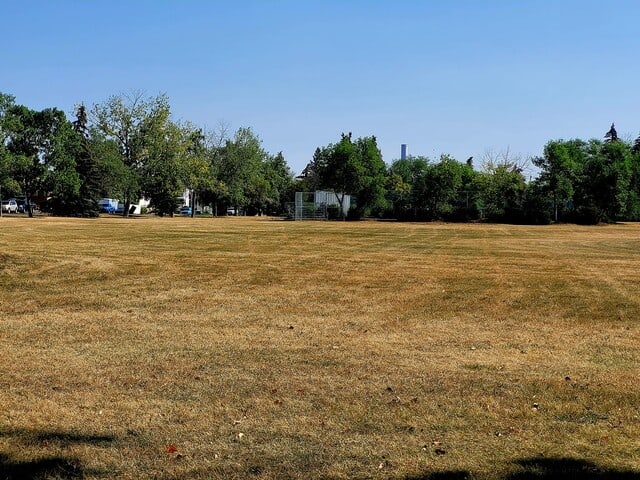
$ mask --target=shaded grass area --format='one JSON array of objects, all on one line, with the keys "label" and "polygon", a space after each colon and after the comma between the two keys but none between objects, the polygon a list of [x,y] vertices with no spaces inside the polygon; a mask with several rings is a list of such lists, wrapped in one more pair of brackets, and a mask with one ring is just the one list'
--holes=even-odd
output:
[{"label": "shaded grass area", "polygon": [[637,478],[640,467],[638,370],[640,229],[636,224],[601,227],[513,227],[478,225],[359,223],[293,223],[252,219],[72,219],[6,219],[0,223],[0,282],[4,293],[0,305],[0,349],[11,361],[0,369],[0,478],[415,478],[540,479],[549,478]]},{"label": "shaded grass area", "polygon": [[0,453],[0,477],[4,480],[66,479],[105,478],[112,476],[114,472],[100,471],[84,466],[79,458],[59,453],[73,445],[84,445],[91,448],[107,446],[116,439],[110,435],[91,435],[75,432],[32,430],[0,430],[0,438],[10,441],[14,445],[16,452],[29,447],[40,449],[40,456],[23,458],[18,452],[14,457]]}]

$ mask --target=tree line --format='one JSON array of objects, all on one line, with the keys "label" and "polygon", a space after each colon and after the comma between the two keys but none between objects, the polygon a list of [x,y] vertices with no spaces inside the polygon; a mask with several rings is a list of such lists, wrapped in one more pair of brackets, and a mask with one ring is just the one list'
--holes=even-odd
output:
[{"label": "tree line", "polygon": [[[312,159],[303,172],[300,187],[308,190],[327,189],[354,195],[356,200],[351,213],[355,219],[370,215],[409,221],[484,221],[523,224],[545,224],[553,222],[595,223],[640,220],[640,136],[633,142],[622,140],[618,136],[613,124],[602,140],[553,140],[546,143],[542,156],[524,160],[506,150],[497,154],[487,152],[476,169],[472,157],[461,163],[445,153],[436,162],[424,156],[412,156],[394,161],[387,167],[382,160],[375,137],[352,139],[351,134],[342,136],[339,142],[317,149]],[[529,162],[539,170],[535,178],[526,179],[525,173]]]},{"label": "tree line", "polygon": [[[139,92],[112,96],[88,109],[79,104],[71,121],[60,109],[50,108],[38,111],[16,104],[13,96],[0,93],[0,197],[23,196],[28,200],[44,191],[46,199],[41,206],[54,215],[98,216],[98,198],[118,198],[125,204],[124,215],[129,213],[129,205],[144,196],[158,215],[172,215],[185,188],[191,193],[192,205],[210,205],[213,211],[233,207],[249,214],[285,215],[296,191],[334,191],[341,208],[346,194],[351,196],[349,213],[338,207],[335,215],[357,219],[370,216],[408,221],[481,221],[538,224],[557,222],[593,223],[640,220],[640,136],[634,142],[619,138],[613,124],[602,139],[551,140],[545,146],[542,156],[524,160],[507,152],[485,154],[476,167],[471,157],[462,163],[446,154],[436,160],[414,155],[385,165],[375,136],[353,138],[351,133],[341,135],[337,142],[317,148],[301,175],[295,179],[281,152],[274,155],[265,151],[259,138],[250,128],[240,128],[230,136],[224,124],[209,132],[190,123],[173,121],[167,96],[146,97]],[[529,162],[538,169],[537,177],[527,179],[524,170]]]},{"label": "tree line", "polygon": [[172,215],[180,205],[180,198],[188,188],[193,204],[227,207],[242,208],[249,213],[280,214],[284,209],[284,203],[293,194],[294,178],[281,153],[271,154],[265,151],[260,140],[250,128],[241,128],[229,136],[225,124],[210,133],[190,123],[172,121],[168,98],[164,95],[146,97],[140,91],[127,94],[115,95],[89,109],[82,105],[77,106],[74,120],[68,120],[61,110],[52,108],[36,111],[15,103],[14,96],[0,93],[0,186],[3,198],[20,195],[29,200],[40,194],[41,207],[54,215],[91,217],[99,214],[99,198],[119,198],[124,204],[124,216],[128,215],[130,205],[143,197],[150,201],[150,207],[159,215]]}]

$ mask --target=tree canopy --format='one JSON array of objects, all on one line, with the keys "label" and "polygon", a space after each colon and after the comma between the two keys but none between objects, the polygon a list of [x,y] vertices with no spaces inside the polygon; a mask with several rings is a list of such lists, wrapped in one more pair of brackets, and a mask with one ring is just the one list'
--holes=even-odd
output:
[{"label": "tree canopy", "polygon": [[351,133],[347,134],[342,133],[339,142],[317,149],[314,155],[313,164],[307,167],[308,172],[313,172],[315,182],[317,187],[333,191],[337,196],[343,218],[349,213],[344,211],[344,201],[345,195],[350,195],[355,197],[352,207],[354,216],[361,217],[382,210],[385,206],[385,195],[386,167],[374,136],[358,138],[353,142]]},{"label": "tree canopy", "polygon": [[[640,134],[633,142],[620,137],[613,123],[602,139],[549,140],[540,156],[525,160],[506,151],[484,156],[479,168],[474,168],[472,157],[462,162],[445,153],[435,160],[421,156],[392,160],[388,166],[383,160],[375,135],[354,138],[351,133],[343,133],[335,143],[317,147],[299,178],[295,178],[282,153],[267,153],[259,136],[250,127],[241,127],[229,136],[225,125],[214,131],[173,120],[167,95],[148,96],[138,91],[112,96],[88,109],[80,103],[71,122],[57,107],[37,110],[16,103],[14,96],[0,92],[0,197],[24,197],[26,210],[31,216],[33,200],[53,215],[98,216],[98,198],[117,198],[125,204],[124,215],[129,214],[129,205],[144,196],[158,215],[173,215],[188,192],[190,205],[206,206],[211,212],[278,215],[286,213],[296,191],[328,190],[335,193],[340,218],[382,217],[418,221],[486,221],[520,223],[577,222],[593,223],[640,219]],[[527,179],[523,173],[528,161],[537,168],[537,177]],[[351,196],[350,211],[345,211],[345,195]]]}]

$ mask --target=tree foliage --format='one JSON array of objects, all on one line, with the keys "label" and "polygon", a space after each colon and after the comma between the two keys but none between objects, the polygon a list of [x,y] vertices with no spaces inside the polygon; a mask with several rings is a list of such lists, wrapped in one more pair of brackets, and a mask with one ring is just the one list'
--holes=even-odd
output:
[{"label": "tree foliage", "polygon": [[477,218],[478,211],[475,178],[477,174],[470,164],[458,162],[447,154],[441,156],[438,162],[432,162],[426,157],[409,157],[405,159],[396,160],[389,169],[390,187],[390,200],[394,205],[394,214],[399,218],[409,220],[441,220],[462,221]]},{"label": "tree foliage", "polygon": [[314,156],[312,170],[317,182],[317,187],[333,191],[337,197],[343,217],[348,213],[344,211],[344,201],[345,195],[354,196],[353,208],[353,215],[357,218],[374,213],[382,212],[385,206],[385,199],[386,167],[374,136],[359,138],[353,141],[351,133],[342,135],[338,143],[318,148]]},{"label": "tree foliage", "polygon": [[584,162],[580,154],[583,142],[577,141],[568,142],[560,141],[551,141],[544,147],[544,156],[532,159],[533,164],[541,170],[538,184],[541,191],[548,194],[552,203],[553,217],[556,222],[562,218],[569,205],[575,191],[577,169],[578,165]]},{"label": "tree foliage", "polygon": [[271,155],[263,149],[261,139],[249,128],[239,128],[232,138],[226,140],[222,146],[218,148],[213,157],[218,189],[218,200],[222,205],[234,207],[238,211],[242,209],[250,214],[279,213],[283,211],[286,193],[290,192],[293,181],[293,176],[282,154]]},{"label": "tree foliage", "polygon": [[[351,134],[342,134],[336,143],[318,147],[296,182],[282,153],[271,154],[264,149],[262,141],[250,128],[240,128],[230,137],[226,125],[210,133],[192,124],[172,120],[168,98],[164,95],[148,97],[137,91],[112,96],[89,111],[81,104],[77,107],[74,120],[69,122],[62,111],[52,107],[38,111],[16,103],[13,96],[0,93],[0,196],[24,196],[28,203],[35,196],[52,215],[97,216],[100,196],[123,200],[126,216],[131,202],[145,196],[159,215],[172,215],[186,191],[190,193],[190,205],[210,205],[214,212],[233,206],[236,213],[277,215],[283,213],[297,191],[332,190],[337,196],[342,217],[388,216],[399,220],[486,221],[522,223],[574,222],[591,223],[640,220],[640,136],[632,142],[620,138],[613,123],[603,139],[550,140],[544,147],[543,154],[530,160],[538,170],[537,178],[525,177],[528,160],[504,150],[498,153],[486,152],[478,170],[473,167],[473,156],[462,162],[443,154],[435,161],[425,157],[411,157],[384,164],[375,135],[354,139]],[[351,196],[351,210],[347,213],[343,207],[346,194]]]},{"label": "tree foliage", "polygon": [[120,187],[124,200],[124,216],[128,216],[130,203],[142,192],[142,176],[144,167],[144,161],[149,158],[148,152],[152,136],[156,133],[154,129],[158,123],[162,123],[169,115],[170,110],[167,95],[145,98],[143,92],[134,91],[130,93],[110,96],[104,103],[94,105],[91,113],[94,126],[103,136],[105,140],[112,140],[118,145],[121,158],[122,168],[125,172],[120,178]]},{"label": "tree foliage", "polygon": [[545,147],[544,156],[533,160],[534,164],[540,168],[541,172],[536,183],[544,193],[548,195],[549,203],[554,221],[575,221],[581,223],[611,222],[623,219],[636,219],[640,211],[638,197],[640,174],[638,159],[631,145],[617,138],[617,134],[611,134],[607,141],[594,140],[586,141],[576,139],[567,141],[561,140],[549,142]]},{"label": "tree foliage", "polygon": [[480,193],[479,200],[482,217],[489,221],[508,223],[521,223],[523,219],[523,206],[526,190],[526,181],[521,171],[516,165],[498,164],[488,166],[485,171],[479,174],[477,178],[477,186]]},{"label": "tree foliage", "polygon": [[62,111],[52,108],[36,111],[21,105],[13,105],[6,110],[4,121],[7,137],[5,141],[7,153],[10,157],[9,173],[19,187],[20,191],[27,199],[27,211],[32,217],[32,211],[29,199],[40,190],[51,190],[53,198],[79,195],[80,180],[75,167],[75,160],[71,145],[72,138],[75,133]]}]

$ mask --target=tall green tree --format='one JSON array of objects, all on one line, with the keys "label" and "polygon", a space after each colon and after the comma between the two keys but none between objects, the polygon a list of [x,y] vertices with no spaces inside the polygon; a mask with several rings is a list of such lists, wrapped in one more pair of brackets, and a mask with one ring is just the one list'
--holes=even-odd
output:
[{"label": "tall green tree", "polygon": [[386,167],[374,136],[359,138],[353,142],[351,132],[347,135],[342,134],[339,143],[331,144],[316,151],[317,165],[317,172],[320,187],[334,192],[344,219],[345,218],[344,205],[345,194],[354,196],[356,206],[352,208],[358,218],[384,208],[385,202]]},{"label": "tall green tree", "polygon": [[124,216],[128,216],[131,203],[140,195],[142,188],[142,173],[144,166],[144,160],[150,157],[144,153],[148,147],[149,136],[153,135],[153,130],[156,120],[167,117],[170,110],[168,99],[165,94],[146,98],[141,91],[135,91],[128,94],[115,95],[110,97],[104,102],[93,106],[91,113],[94,126],[106,139],[115,141],[118,145],[123,167],[128,171],[120,178],[124,204]]},{"label": "tall green tree", "polygon": [[112,139],[108,139],[99,131],[95,128],[91,128],[88,141],[90,150],[95,162],[97,177],[97,187],[101,197],[124,199],[126,191],[131,182],[129,178],[132,174],[131,170],[124,164],[121,153],[120,147],[116,141]]},{"label": "tall green tree", "polygon": [[76,120],[72,122],[74,131],[76,134],[76,141],[74,147],[74,151],[76,163],[76,168],[81,182],[79,196],[79,213],[83,216],[97,216],[99,213],[99,208],[98,201],[101,197],[100,184],[100,174],[96,160],[93,153],[89,139],[88,114],[85,106],[81,103],[76,109]]},{"label": "tall green tree", "polygon": [[319,174],[321,165],[326,161],[323,157],[327,152],[327,150],[317,147],[311,160],[305,167],[298,178],[298,191],[309,192],[313,192],[320,189],[321,180]]},{"label": "tall green tree", "polygon": [[380,215],[386,207],[386,166],[384,162],[375,136],[357,138],[355,145],[355,149],[357,157],[361,166],[361,173],[357,187],[355,213],[357,217],[362,217],[374,214]]},{"label": "tall green tree", "polygon": [[586,145],[585,159],[578,183],[578,187],[574,198],[576,213],[576,220],[582,223],[612,222],[625,217],[629,203],[629,194],[632,177],[632,162],[631,147],[623,141],[602,142],[598,140],[591,140]]},{"label": "tall green tree", "polygon": [[99,213],[98,201],[100,194],[98,172],[88,140],[87,116],[84,106],[80,105],[76,111],[76,120],[71,123],[67,121],[61,122],[54,137],[54,147],[47,161],[47,170],[44,184],[50,196],[48,208],[53,215],[96,217]]},{"label": "tall green tree", "polygon": [[274,155],[270,155],[263,161],[262,168],[262,176],[267,184],[268,194],[261,208],[266,214],[271,215],[282,214],[285,210],[285,203],[293,196],[294,190],[293,191],[294,180],[293,175],[283,156],[282,151]]},{"label": "tall green tree", "polygon": [[550,196],[553,218],[556,223],[562,218],[563,213],[571,208],[576,182],[581,168],[585,161],[584,142],[580,140],[574,140],[568,141],[558,140],[549,142],[544,148],[544,153],[542,157],[532,159],[533,164],[540,169],[540,173],[537,184],[541,192],[545,192]]},{"label": "tall green tree", "polygon": [[526,182],[521,170],[516,165],[502,164],[493,164],[485,166],[485,170],[477,176],[476,181],[479,197],[480,209],[483,219],[494,222],[521,223],[523,215],[523,206],[526,190]]},{"label": "tall green tree", "polygon": [[54,215],[67,216],[82,215],[81,192],[82,180],[77,170],[76,154],[79,150],[80,138],[66,118],[60,118],[60,122],[55,132],[52,132],[51,149],[44,157],[46,166],[42,184],[42,188],[49,196],[47,207],[48,211]]},{"label": "tall green tree", "polygon": [[58,191],[66,190],[77,191],[81,182],[75,171],[75,163],[69,152],[68,134],[72,129],[63,112],[59,110],[50,108],[38,112],[21,105],[13,105],[6,111],[5,126],[7,134],[6,148],[10,158],[10,174],[20,187],[22,193],[26,198],[29,217],[33,215],[30,199],[38,191],[52,186],[52,178],[58,177],[57,187]]},{"label": "tall green tree", "polygon": [[262,148],[262,143],[258,136],[249,128],[239,128],[233,138],[227,140],[216,156],[216,167],[222,196],[221,200],[228,206],[239,208],[245,208],[252,207],[258,210],[266,197],[266,188],[261,170],[262,164],[268,156],[267,152]]},{"label": "tall green tree", "polygon": [[630,164],[631,172],[626,219],[633,221],[640,221],[640,136],[635,139],[633,144],[630,148]]},{"label": "tall green tree", "polygon": [[5,192],[9,189],[15,189],[19,188],[15,184],[10,174],[10,157],[6,146],[9,136],[6,124],[6,117],[8,109],[14,105],[15,98],[8,94],[0,93],[0,199],[3,199],[3,192]]},{"label": "tall green tree", "polygon": [[160,216],[171,215],[179,207],[178,198],[185,190],[187,174],[186,153],[190,145],[189,133],[176,124],[170,121],[168,109],[163,114],[154,116],[147,119],[143,126],[145,134],[141,139],[141,165],[140,172],[142,193],[150,200],[150,204]]},{"label": "tall green tree", "polygon": [[438,219],[452,221],[469,220],[478,216],[475,180],[476,173],[470,163],[462,163],[443,153],[437,163],[433,163],[426,157],[411,157],[394,161],[389,171],[390,197],[394,204],[394,214],[397,218],[407,220],[431,220]]},{"label": "tall green tree", "polygon": [[190,179],[188,184],[194,186],[201,204],[210,206],[213,215],[218,215],[218,208],[229,206],[224,202],[228,197],[228,189],[222,179],[222,170],[225,164],[224,159],[228,139],[228,126],[222,121],[215,129],[205,132],[199,131],[194,153],[188,161]]},{"label": "tall green tree", "polygon": [[182,127],[185,144],[184,153],[185,157],[183,161],[184,167],[184,182],[190,192],[192,211],[191,217],[194,217],[196,213],[196,205],[206,196],[205,192],[211,189],[214,180],[210,161],[210,157],[207,151],[206,138],[202,130],[191,125],[187,124]]},{"label": "tall green tree", "polygon": [[431,166],[426,172],[424,180],[424,190],[425,200],[429,205],[429,210],[431,218],[449,220],[457,217],[459,208],[459,199],[462,193],[463,185],[466,187],[465,195],[470,193],[469,179],[466,179],[469,175],[467,171],[470,167],[457,161],[448,155],[442,155],[439,162]]},{"label": "tall green tree", "polygon": [[387,191],[388,199],[393,204],[392,211],[394,217],[400,220],[410,220],[427,219],[428,203],[426,198],[423,194],[426,175],[430,167],[430,159],[420,156],[410,156],[404,159],[395,160],[388,169]]}]

